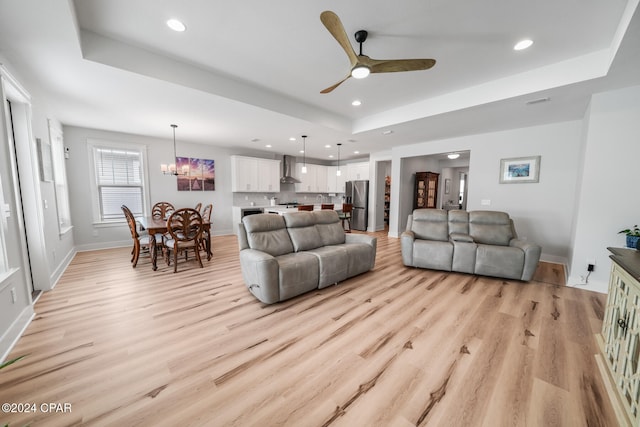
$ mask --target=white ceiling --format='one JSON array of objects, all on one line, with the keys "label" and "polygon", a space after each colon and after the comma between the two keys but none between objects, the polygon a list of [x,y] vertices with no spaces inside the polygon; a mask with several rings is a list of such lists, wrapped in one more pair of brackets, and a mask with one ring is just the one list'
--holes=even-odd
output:
[{"label": "white ceiling", "polygon": [[[486,1],[408,0],[400,3],[383,0],[356,1],[316,0],[213,2],[209,0],[0,0],[0,53],[47,96],[48,105],[64,124],[160,137],[171,138],[170,123],[178,123],[177,140],[298,155],[302,134],[307,134],[307,156],[323,159],[336,154],[335,143],[342,142],[342,158],[357,157],[394,146],[456,136],[582,118],[592,93],[640,83],[640,44],[638,0]],[[318,19],[322,10],[333,10],[341,19],[357,51],[353,33],[362,28],[370,32],[362,52],[376,59],[431,58],[438,60],[432,70],[372,75],[364,80],[350,79],[328,95],[318,92],[345,77],[349,70],[348,57]],[[185,33],[172,32],[164,23],[175,16],[188,26]],[[533,38],[534,46],[518,53],[511,47],[522,38]],[[551,101],[527,106],[526,101],[547,97]],[[350,106],[353,99],[363,100],[360,107]]]}]

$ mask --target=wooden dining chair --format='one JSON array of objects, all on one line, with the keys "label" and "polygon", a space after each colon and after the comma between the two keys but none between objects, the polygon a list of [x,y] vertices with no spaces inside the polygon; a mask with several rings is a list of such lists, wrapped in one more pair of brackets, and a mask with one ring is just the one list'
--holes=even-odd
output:
[{"label": "wooden dining chair", "polygon": [[167,202],[159,202],[154,204],[152,208],[152,218],[167,219],[170,215],[175,209],[171,203]]},{"label": "wooden dining chair", "polygon": [[[147,234],[145,235],[139,235],[137,228],[137,223],[133,214],[127,206],[123,205],[121,206],[131,233],[132,241],[133,239],[132,257],[131,259],[132,267],[136,268],[141,251],[149,248],[151,236]],[[162,236],[157,234],[154,238],[156,239],[156,243],[159,247],[162,243]]]},{"label": "wooden dining chair", "polygon": [[197,203],[194,209],[197,211],[202,214],[201,207],[202,209],[202,203],[198,202],[200,203]]},{"label": "wooden dining chair", "polygon": [[324,210],[333,210],[334,208],[334,204],[321,204],[321,209]]},{"label": "wooden dining chair", "polygon": [[[351,225],[350,221],[353,207],[353,205],[348,203],[343,203],[341,212],[339,212],[339,217],[342,222],[343,228],[347,233],[351,233]],[[344,226],[347,225],[348,227]]]},{"label": "wooden dining chair", "polygon": [[298,211],[312,211],[314,210],[314,206],[312,205],[297,205]]},{"label": "wooden dining chair", "polygon": [[188,260],[188,250],[193,249],[196,259],[202,269],[203,266],[199,251],[202,237],[203,227],[203,222],[202,217],[199,212],[191,208],[181,208],[172,213],[167,221],[167,228],[170,238],[165,240],[164,243],[166,249],[165,254],[165,260],[169,266],[171,255],[173,252],[174,274],[177,270],[178,255],[181,251],[185,253],[185,260]]},{"label": "wooden dining chair", "polygon": [[201,215],[204,223],[209,223],[209,229],[207,230],[203,229],[203,235],[201,241],[201,247],[207,254],[207,260],[210,260],[212,256],[211,237],[212,229],[211,218],[212,208],[212,204],[207,204],[203,209]]}]

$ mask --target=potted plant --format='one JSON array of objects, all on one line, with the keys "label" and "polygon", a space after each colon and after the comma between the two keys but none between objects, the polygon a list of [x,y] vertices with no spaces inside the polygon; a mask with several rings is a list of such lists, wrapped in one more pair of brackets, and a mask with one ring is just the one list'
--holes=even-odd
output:
[{"label": "potted plant", "polygon": [[638,228],[638,225],[634,225],[633,228],[624,229],[618,232],[618,234],[626,234],[626,246],[629,248],[634,248],[634,249],[638,247],[638,241],[640,238],[640,228]]}]

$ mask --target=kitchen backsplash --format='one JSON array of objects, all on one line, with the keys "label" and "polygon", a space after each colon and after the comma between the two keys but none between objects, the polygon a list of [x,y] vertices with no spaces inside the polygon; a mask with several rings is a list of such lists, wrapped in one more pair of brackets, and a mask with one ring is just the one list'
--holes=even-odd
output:
[{"label": "kitchen backsplash", "polygon": [[293,202],[313,204],[326,203],[330,203],[339,204],[343,202],[342,194],[334,196],[330,196],[326,193],[321,193],[322,197],[322,202],[316,193],[296,193],[294,189],[294,184],[281,184],[281,191],[278,193],[233,193],[233,206],[252,206],[252,202],[256,206],[269,206],[271,197],[277,197],[277,203],[284,203]]}]

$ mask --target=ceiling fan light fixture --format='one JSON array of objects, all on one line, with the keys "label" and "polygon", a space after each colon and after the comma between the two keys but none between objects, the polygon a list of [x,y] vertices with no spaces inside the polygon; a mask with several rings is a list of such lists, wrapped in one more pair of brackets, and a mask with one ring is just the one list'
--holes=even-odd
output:
[{"label": "ceiling fan light fixture", "polygon": [[361,79],[366,78],[370,73],[370,68],[364,65],[358,65],[352,69],[351,74],[352,77],[357,79]]},{"label": "ceiling fan light fixture", "polygon": [[517,51],[523,50],[529,48],[533,43],[533,41],[529,39],[525,39],[520,41],[514,45],[513,49]]},{"label": "ceiling fan light fixture", "polygon": [[166,23],[169,28],[177,32],[183,32],[187,29],[186,28],[185,24],[180,21],[181,20],[171,18],[173,19],[169,19]]},{"label": "ceiling fan light fixture", "polygon": [[448,158],[454,160],[452,159],[456,159],[460,157],[460,154],[458,153],[449,153],[447,156]]}]

